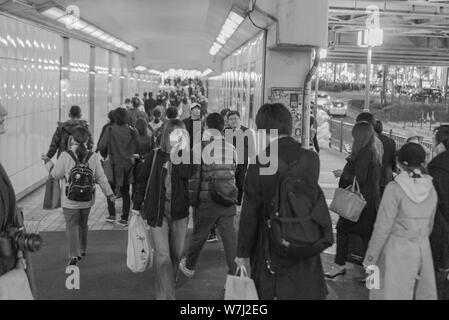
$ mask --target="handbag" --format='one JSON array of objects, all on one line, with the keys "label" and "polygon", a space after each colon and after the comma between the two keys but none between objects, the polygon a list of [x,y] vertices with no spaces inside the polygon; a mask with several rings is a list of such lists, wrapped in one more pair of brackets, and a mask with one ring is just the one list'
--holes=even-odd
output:
[{"label": "handbag", "polygon": [[[255,301],[259,299],[255,284],[253,280],[249,278],[245,267],[240,265],[237,270],[235,275],[228,275],[226,280],[225,295],[224,300],[251,300]],[[240,272],[240,276],[238,276],[239,270]]]},{"label": "handbag", "polygon": [[345,189],[340,188],[335,190],[334,198],[330,206],[330,210],[334,212],[343,218],[353,222],[358,222],[359,219],[364,208],[366,207],[367,203],[360,191],[360,187],[357,181],[356,177],[354,177],[353,184]]},{"label": "handbag", "polygon": [[53,210],[61,207],[61,190],[59,182],[60,181],[55,179],[51,176],[49,176],[46,182],[44,199],[43,208],[45,210]]}]

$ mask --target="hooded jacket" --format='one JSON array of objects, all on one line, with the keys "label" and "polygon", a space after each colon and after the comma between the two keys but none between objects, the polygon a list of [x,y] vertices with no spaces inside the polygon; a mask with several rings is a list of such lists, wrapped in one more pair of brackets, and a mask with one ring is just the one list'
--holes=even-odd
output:
[{"label": "hooded jacket", "polygon": [[[81,126],[88,129],[88,123],[83,120],[70,120],[63,123],[60,123],[53,136],[47,155],[47,157],[51,159],[57,154],[58,159],[62,152],[67,151],[69,144],[69,139],[77,127]],[[92,135],[90,135],[88,143],[88,150],[92,150],[94,145]]]},{"label": "hooded jacket", "polygon": [[431,243],[435,266],[436,268],[445,270],[449,269],[449,150],[435,157],[429,164],[428,169],[430,174],[433,178],[433,182],[438,195],[438,205],[434,229],[431,236]]},{"label": "hooded jacket", "polygon": [[420,178],[412,178],[407,172],[403,172],[394,181],[387,185],[379,210],[371,239],[369,244],[364,263],[365,266],[375,266],[379,268],[380,284],[380,289],[370,291],[370,299],[379,300],[410,300],[414,299],[423,300],[435,300],[437,295],[432,255],[429,239],[432,229],[437,206],[437,195],[430,176],[424,175]]}]

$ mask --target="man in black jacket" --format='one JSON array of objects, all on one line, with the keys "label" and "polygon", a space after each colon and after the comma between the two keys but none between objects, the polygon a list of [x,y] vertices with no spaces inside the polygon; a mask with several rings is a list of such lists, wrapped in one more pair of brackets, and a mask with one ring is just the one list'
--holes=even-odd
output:
[{"label": "man in black jacket", "polygon": [[434,262],[438,293],[439,300],[449,300],[449,195],[449,126],[445,125],[435,130],[434,145],[434,150],[437,155],[428,165],[429,174],[433,177],[433,182],[438,195],[438,202],[437,213],[435,217],[434,228],[430,238]]},{"label": "man in black jacket", "polygon": [[157,105],[157,101],[153,98],[153,93],[151,92],[149,92],[148,98],[144,103],[144,107],[145,111],[150,119],[152,118],[152,116],[153,112]]},{"label": "man in black jacket", "polygon": [[[202,115],[203,117],[201,105],[198,103],[193,103],[191,106],[191,116],[188,118],[183,120],[184,123],[187,131],[189,133],[190,141],[190,148],[193,149],[194,144],[200,142],[202,137],[202,134],[204,129],[204,125],[202,121]],[[198,124],[198,127],[201,128],[198,133],[194,131],[196,131],[195,124]]]},{"label": "man in black jacket", "polygon": [[[82,126],[88,129],[88,123],[82,119],[81,108],[78,106],[72,106],[69,113],[70,120],[63,123],[59,124],[54,134],[47,154],[42,156],[42,160],[47,161],[53,158],[56,154],[59,159],[60,154],[68,149],[69,145],[69,141],[74,131],[78,126]],[[93,140],[91,135],[88,142],[88,150],[92,150],[94,145]]]},{"label": "man in black jacket", "polygon": [[397,171],[396,156],[396,144],[394,140],[390,138],[383,134],[383,126],[382,122],[378,120],[375,125],[374,129],[378,137],[382,143],[384,152],[383,154],[382,161],[381,175],[380,184],[380,190],[382,196],[385,188],[393,179],[393,173]]}]

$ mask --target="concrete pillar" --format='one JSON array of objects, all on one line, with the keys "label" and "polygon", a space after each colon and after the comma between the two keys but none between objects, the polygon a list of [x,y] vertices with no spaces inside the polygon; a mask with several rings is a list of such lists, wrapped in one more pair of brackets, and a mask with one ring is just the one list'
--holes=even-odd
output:
[{"label": "concrete pillar", "polygon": [[[312,56],[315,52],[315,48],[328,48],[328,0],[317,1],[303,0],[260,0],[256,3],[259,8],[275,17],[278,21],[267,32],[266,50],[265,54],[264,93],[265,101],[284,103],[291,110],[293,117],[294,137],[303,142],[304,147],[308,148],[310,139],[310,108],[311,80],[305,88],[306,77],[312,66]],[[308,98],[304,104],[304,97]]]}]

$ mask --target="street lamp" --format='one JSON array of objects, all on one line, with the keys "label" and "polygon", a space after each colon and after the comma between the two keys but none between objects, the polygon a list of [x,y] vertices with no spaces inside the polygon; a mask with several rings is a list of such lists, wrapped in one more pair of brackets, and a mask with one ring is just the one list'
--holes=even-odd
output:
[{"label": "street lamp", "polygon": [[372,49],[373,47],[382,45],[383,41],[383,30],[377,27],[366,29],[358,32],[358,47],[364,47],[368,48],[367,59],[366,85],[366,91],[364,112],[369,112],[370,96],[371,73],[372,63]]}]

